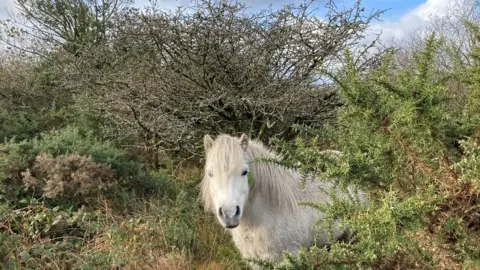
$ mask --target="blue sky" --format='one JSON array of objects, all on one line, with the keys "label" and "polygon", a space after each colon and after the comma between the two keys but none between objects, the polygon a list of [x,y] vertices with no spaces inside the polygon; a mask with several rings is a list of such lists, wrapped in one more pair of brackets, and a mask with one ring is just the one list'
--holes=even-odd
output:
[{"label": "blue sky", "polygon": [[[381,22],[373,22],[369,34],[366,39],[367,42],[375,37],[375,34],[382,32],[381,39],[386,41],[401,38],[406,36],[412,31],[429,24],[430,16],[439,16],[443,15],[454,0],[362,0],[362,4],[366,9],[366,11],[381,10],[387,10],[380,18]],[[253,10],[266,8],[271,4],[274,9],[292,2],[304,2],[301,0],[240,0]],[[191,1],[187,0],[157,0],[157,6],[168,9],[174,8],[180,5],[186,6]],[[338,7],[351,7],[357,0],[334,0]],[[137,0],[136,5],[138,6],[149,5],[149,0]],[[317,0],[317,7],[323,7],[327,0]]]},{"label": "blue sky", "polygon": [[[373,10],[378,9],[383,10],[390,9],[383,16],[384,19],[396,20],[402,15],[413,9],[426,1],[418,0],[363,0],[362,2],[364,7],[368,10]],[[253,9],[260,8],[267,8],[271,3],[274,9],[291,2],[299,2],[296,0],[244,0],[242,1]],[[170,8],[180,5],[188,5],[189,0],[157,0],[158,5],[162,7],[163,6]],[[354,1],[352,0],[337,0],[336,3],[340,6],[344,5],[347,6],[351,6]],[[136,0],[135,5],[140,6],[149,5],[149,0]],[[317,1],[320,3],[326,1]]]},{"label": "blue sky", "polygon": [[[411,31],[428,24],[430,15],[443,15],[453,0],[363,0],[362,4],[368,11],[390,9],[381,16],[381,22],[376,22],[371,25],[372,31],[376,33],[382,30],[382,40],[405,37]],[[272,8],[278,8],[293,1],[297,2],[302,0],[241,0],[253,9],[251,10],[266,8],[273,2]],[[10,13],[15,12],[14,3],[15,0],[0,0],[0,20],[8,18],[8,14],[7,9]],[[158,6],[170,9],[180,5],[187,5],[191,0],[156,0]],[[341,6],[350,7],[356,0],[335,0],[337,6]],[[150,6],[149,0],[135,0],[135,6]],[[317,0],[318,6],[322,7],[326,0]]]},{"label": "blue sky", "polygon": [[[382,9],[380,10],[391,9],[384,15],[390,19],[394,19],[425,2],[421,0],[362,0],[363,5],[368,9]],[[251,0],[244,0],[245,3],[253,8],[263,8],[268,7],[269,4],[272,4],[274,8],[279,7],[290,2],[295,2],[296,0]],[[158,0],[158,4],[161,6],[165,6],[169,8],[173,6],[181,5],[185,5],[190,1],[186,0]],[[349,6],[356,1],[350,0],[336,0],[337,5],[345,5]],[[140,6],[149,5],[149,0],[137,0],[136,5]],[[317,1],[321,3],[323,1]]]},{"label": "blue sky", "polygon": [[363,0],[363,4],[367,9],[378,9],[383,10],[390,9],[384,14],[383,18],[387,19],[396,20],[402,15],[406,13],[410,10],[412,10],[421,4],[427,1],[415,0]]}]

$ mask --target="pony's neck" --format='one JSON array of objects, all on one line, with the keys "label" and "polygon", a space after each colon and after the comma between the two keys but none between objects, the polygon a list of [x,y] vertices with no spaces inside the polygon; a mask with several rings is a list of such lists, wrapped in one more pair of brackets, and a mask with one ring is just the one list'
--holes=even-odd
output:
[{"label": "pony's neck", "polygon": [[[264,161],[256,161],[257,158],[279,158],[276,154],[266,148],[259,142],[251,141],[246,152],[247,157],[250,161],[249,166],[253,180],[253,186],[250,192],[250,196],[249,201],[250,205],[249,210],[254,211],[257,209],[262,209],[262,211],[269,211],[276,214],[286,213],[297,210],[298,202],[300,196],[299,183],[299,179],[300,175],[295,171],[282,167],[275,163]],[[262,207],[254,207],[257,203],[262,205]]]}]

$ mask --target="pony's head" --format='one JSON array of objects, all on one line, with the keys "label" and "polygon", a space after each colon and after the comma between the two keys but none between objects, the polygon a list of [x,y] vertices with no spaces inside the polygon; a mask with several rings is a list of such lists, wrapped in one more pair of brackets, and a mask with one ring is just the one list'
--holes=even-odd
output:
[{"label": "pony's head", "polygon": [[202,184],[202,196],[206,209],[214,212],[222,226],[231,229],[237,227],[240,223],[244,209],[246,203],[249,195],[249,183],[248,178],[249,168],[246,153],[250,139],[244,134],[239,138],[237,138],[226,135],[220,135],[214,141],[208,134],[204,138],[204,143],[206,158],[204,178]]}]

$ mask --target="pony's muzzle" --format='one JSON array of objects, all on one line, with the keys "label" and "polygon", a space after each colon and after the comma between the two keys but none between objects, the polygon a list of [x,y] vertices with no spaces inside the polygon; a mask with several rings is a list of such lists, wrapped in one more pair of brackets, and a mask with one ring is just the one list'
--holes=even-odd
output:
[{"label": "pony's muzzle", "polygon": [[227,211],[231,209],[222,209],[222,207],[219,208],[218,212],[218,216],[221,221],[223,226],[228,229],[232,229],[237,227],[239,225],[240,221],[240,215],[241,211],[239,206],[236,206],[235,210],[233,211]]}]

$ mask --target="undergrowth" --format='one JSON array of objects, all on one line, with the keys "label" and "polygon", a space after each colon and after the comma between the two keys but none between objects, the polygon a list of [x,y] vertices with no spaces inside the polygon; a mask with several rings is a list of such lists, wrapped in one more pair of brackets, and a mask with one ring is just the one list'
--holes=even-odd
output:
[{"label": "undergrowth", "polygon": [[169,169],[159,169],[149,168],[131,158],[113,143],[100,139],[71,126],[60,130],[42,134],[38,137],[18,141],[12,138],[2,145],[0,177],[0,263],[4,269],[117,269],[121,267],[125,269],[205,269],[213,265],[227,269],[237,269],[242,263],[227,234],[217,228],[214,220],[204,212],[197,199],[197,183],[201,176],[201,170],[193,168],[175,174]]}]

